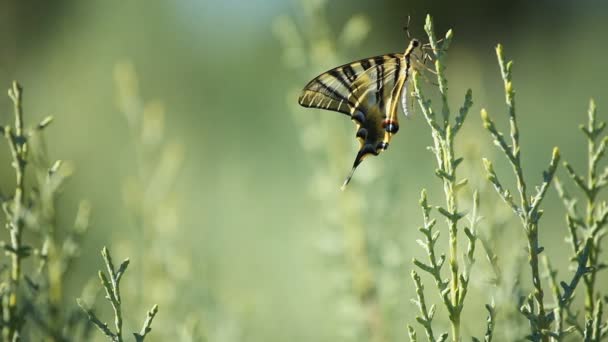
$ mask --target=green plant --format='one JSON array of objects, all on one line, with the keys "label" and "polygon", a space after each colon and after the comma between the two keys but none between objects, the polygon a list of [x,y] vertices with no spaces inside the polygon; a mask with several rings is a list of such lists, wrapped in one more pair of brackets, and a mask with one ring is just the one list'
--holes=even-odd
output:
[{"label": "green plant", "polygon": [[24,319],[21,308],[23,307],[20,296],[22,273],[22,261],[31,255],[31,247],[23,244],[22,238],[25,227],[26,206],[25,201],[25,171],[27,163],[28,144],[24,127],[22,100],[22,88],[15,81],[9,91],[9,96],[14,103],[15,123],[14,127],[6,126],[1,129],[8,143],[13,160],[12,165],[15,170],[16,184],[12,199],[4,202],[3,207],[9,230],[10,242],[4,246],[11,260],[10,265],[10,276],[3,294],[3,318],[6,323],[3,328],[3,339],[10,340],[17,338],[24,323]]},{"label": "green plant", "polygon": [[[101,252],[107,271],[107,275],[102,271],[97,272],[106,294],[106,298],[110,303],[114,312],[114,319],[115,329],[114,333],[108,326],[107,323],[103,323],[92,310],[86,307],[82,300],[78,299],[78,304],[87,315],[91,323],[95,325],[110,341],[117,342],[123,342],[123,313],[122,300],[120,290],[120,282],[129,264],[129,259],[126,259],[115,269],[110,253],[105,246]],[[148,312],[140,332],[138,333],[133,333],[136,342],[142,342],[151,330],[151,324],[158,311],[158,306],[154,305]]]},{"label": "green plant", "polygon": [[[426,261],[416,257],[411,275],[416,292],[414,302],[418,310],[417,322],[429,341],[460,341],[471,336],[472,324],[480,324],[485,316],[483,338],[470,337],[475,341],[509,340],[556,341],[583,339],[587,341],[601,341],[608,333],[608,325],[602,319],[606,297],[599,286],[598,272],[606,267],[602,260],[602,240],[606,233],[608,206],[600,200],[600,192],[608,183],[608,168],[601,170],[600,164],[608,144],[608,138],[601,137],[606,124],[597,121],[594,103],[590,105],[588,125],[582,128],[588,143],[588,169],[586,178],[578,175],[568,163],[564,163],[566,171],[577,187],[581,189],[587,209],[581,214],[577,209],[577,202],[558,181],[556,187],[566,207],[569,243],[573,251],[574,272],[562,281],[557,272],[564,265],[554,265],[544,251],[539,234],[543,213],[542,206],[553,183],[560,161],[559,149],[555,148],[539,185],[531,191],[522,165],[520,137],[515,107],[515,93],[512,80],[512,62],[504,59],[502,45],[495,48],[503,81],[509,126],[508,137],[501,133],[484,108],[480,113],[484,131],[488,133],[513,172],[516,191],[507,190],[509,182],[502,182],[490,159],[482,158],[483,170],[479,170],[490,182],[470,185],[464,176],[476,176],[477,172],[462,172],[459,166],[478,159],[457,148],[455,141],[462,129],[472,104],[472,92],[468,89],[461,107],[455,114],[449,109],[446,73],[446,57],[453,35],[450,29],[442,40],[435,37],[432,19],[428,16],[425,25],[432,67],[417,65],[412,76],[413,93],[430,130],[433,143],[430,149],[437,163],[435,175],[440,179],[445,206],[432,206],[426,190],[422,191],[419,203],[423,213],[422,238],[417,242],[424,248]],[[285,57],[300,68],[308,58],[315,63],[334,64],[335,54],[326,25],[310,25],[311,37],[299,35],[295,24],[282,17],[277,33],[285,45]],[[359,248],[355,249],[352,272],[373,285],[369,290],[383,287],[374,262],[375,243],[367,239],[369,231],[348,208],[352,203],[325,193],[324,203],[340,201],[342,223]],[[342,159],[345,150],[327,136],[336,136],[333,125],[331,135],[321,116],[317,122],[306,116],[306,123],[297,115],[303,131],[315,131],[322,135],[314,145],[305,140],[307,150],[329,165],[321,174],[333,174]],[[465,316],[464,309],[468,292],[475,289],[475,281],[471,282],[472,269],[476,261],[476,253],[481,253],[488,262],[475,267],[486,267],[490,276],[480,274],[486,281],[479,289],[489,297],[488,303],[478,308],[468,305],[478,316]],[[427,74],[429,70],[436,85],[439,108],[433,107],[421,81]],[[585,318],[580,320],[573,297],[580,283],[585,295]],[[507,233],[509,238],[516,237],[508,252],[501,250],[501,240]],[[409,324],[407,332],[411,341],[419,340],[417,328]],[[425,276],[429,277],[440,296],[430,296]],[[499,204],[512,220],[492,215]],[[441,232],[435,215],[445,219],[445,233]],[[437,302],[444,308],[445,318],[438,315]],[[523,234],[509,228],[516,225],[522,227]],[[372,299],[382,308],[380,295]],[[450,325],[449,333],[438,328]],[[390,322],[390,316],[383,315],[383,322]],[[323,47],[327,55],[317,53]],[[517,243],[527,248],[513,248]],[[368,325],[368,331],[373,332],[375,327]],[[498,192],[498,198],[487,192]],[[309,42],[311,53],[305,47]],[[332,184],[325,180],[322,185]],[[442,240],[441,233],[448,235]]]},{"label": "green plant", "polygon": [[[64,294],[69,272],[78,259],[81,241],[89,228],[90,205],[85,201],[80,203],[72,229],[58,229],[66,225],[56,217],[56,200],[65,181],[71,173],[70,165],[61,161],[50,162],[46,150],[46,146],[42,133],[52,121],[52,117],[47,117],[30,129],[25,124],[23,106],[23,88],[15,82],[9,90],[9,96],[14,103],[15,126],[1,126],[0,130],[8,142],[16,177],[16,185],[12,195],[2,197],[2,206],[9,234],[9,241],[1,243],[11,263],[0,271],[1,282],[2,339],[6,341],[31,340],[58,341],[75,341],[88,340],[91,330],[87,318],[114,341],[122,341],[122,312],[119,282],[129,262],[123,262],[117,270],[113,267],[111,258],[104,247],[103,254],[108,270],[108,276],[100,272],[102,284],[115,311],[116,332],[112,332],[107,326],[99,321],[91,310],[86,309],[87,316]],[[142,341],[150,331],[150,326],[157,311],[156,305],[149,313],[141,331],[134,334],[136,341]],[[89,300],[92,296],[90,287],[86,287],[81,295]],[[26,172],[28,165],[32,171]]]},{"label": "green plant", "polygon": [[[587,141],[587,150],[588,166],[586,178],[579,175],[569,163],[564,162],[564,166],[575,185],[579,188],[585,201],[585,211],[581,214],[577,206],[578,201],[569,194],[559,180],[556,178],[556,188],[566,210],[566,219],[569,235],[566,240],[571,244],[573,254],[572,259],[577,262],[577,272],[582,274],[585,298],[585,325],[581,326],[577,321],[577,316],[571,309],[571,300],[564,304],[556,316],[557,324],[561,326],[563,319],[572,326],[579,335],[589,341],[600,341],[608,331],[608,326],[602,322],[603,316],[603,294],[597,287],[597,278],[598,272],[606,268],[606,264],[601,261],[601,243],[606,234],[606,225],[608,221],[608,208],[605,201],[599,202],[600,193],[608,184],[608,167],[599,173],[599,165],[605,154],[608,142],[608,136],[601,137],[606,126],[605,122],[598,122],[595,102],[591,99],[588,111],[588,124],[579,126]],[[562,295],[561,291],[552,275],[553,291],[559,299]],[[586,264],[579,260],[581,255],[586,255]]]},{"label": "green plant", "polygon": [[504,62],[502,45],[498,45],[496,51],[501,73],[503,79],[509,118],[511,143],[510,145],[499,131],[485,109],[481,111],[481,115],[484,127],[491,135],[495,143],[505,155],[513,169],[519,195],[519,203],[514,199],[511,193],[499,180],[492,163],[484,158],[484,165],[489,180],[505,203],[510,207],[519,219],[523,228],[527,241],[528,262],[534,291],[520,301],[520,311],[529,322],[530,332],[526,339],[534,341],[562,340],[566,335],[576,329],[575,320],[570,319],[572,326],[566,328],[563,323],[564,312],[569,312],[574,292],[581,279],[592,271],[587,265],[593,241],[588,237],[581,243],[576,242],[574,259],[577,264],[576,270],[569,282],[557,282],[556,271],[552,269],[546,257],[544,258],[555,303],[555,309],[549,308],[545,300],[545,293],[543,287],[540,266],[540,256],[544,249],[539,242],[539,222],[542,216],[543,212],[540,206],[550,186],[556,172],[560,158],[559,150],[554,148],[548,169],[543,172],[543,180],[533,197],[529,197],[521,160],[521,151],[515,106],[515,93],[512,81],[512,61]]},{"label": "green plant", "polygon": [[[510,143],[505,138],[484,108],[481,112],[483,125],[507,159],[514,172],[518,195],[518,202],[499,179],[492,162],[484,158],[483,163],[487,177],[499,196],[516,215],[523,229],[527,243],[527,254],[533,291],[520,297],[518,310],[528,321],[530,331],[526,338],[532,341],[560,341],[575,330],[587,341],[599,341],[605,333],[606,325],[602,323],[603,305],[600,294],[594,291],[597,272],[605,267],[599,260],[600,244],[608,216],[606,205],[597,203],[597,193],[607,183],[608,171],[598,175],[598,163],[604,154],[608,139],[598,140],[605,125],[596,123],[595,104],[590,105],[588,127],[581,127],[588,140],[589,168],[587,180],[577,175],[569,164],[564,164],[568,173],[585,195],[587,202],[586,217],[577,213],[575,202],[558,183],[557,188],[568,210],[567,221],[576,269],[567,282],[557,280],[557,273],[546,256],[540,257],[544,250],[539,240],[539,223],[543,213],[541,204],[554,178],[560,159],[559,149],[555,148],[547,170],[543,174],[543,181],[530,198],[521,161],[521,150],[515,106],[515,94],[512,82],[512,61],[505,62],[500,44],[496,50],[504,85],[510,129]],[[420,203],[423,210],[423,226],[419,229],[425,238],[419,242],[428,254],[427,263],[414,258],[414,264],[421,270],[429,274],[434,281],[447,312],[451,327],[451,340],[461,341],[461,314],[468,289],[471,267],[475,261],[475,247],[478,240],[494,274],[493,284],[498,286],[505,281],[491,235],[477,233],[479,196],[475,191],[469,227],[463,229],[468,240],[468,247],[464,257],[463,272],[458,259],[458,241],[459,221],[466,216],[458,207],[458,190],[468,183],[466,179],[458,181],[455,170],[464,159],[454,156],[454,140],[472,104],[470,91],[466,94],[464,104],[451,125],[447,97],[447,82],[444,75],[445,67],[444,58],[453,34],[449,30],[440,45],[435,38],[431,18],[427,17],[425,28],[429,39],[442,106],[441,117],[437,116],[430,103],[421,90],[418,71],[413,75],[414,93],[431,130],[434,143],[430,150],[435,154],[438,166],[435,173],[442,181],[447,207],[437,207],[437,211],[447,219],[449,256],[438,250],[437,244],[440,234],[435,228],[436,220],[431,218],[432,208],[428,202],[426,190],[422,192]],[[437,334],[432,325],[436,310],[434,305],[429,306],[423,281],[416,271],[411,272],[417,292],[415,302],[421,315],[416,318],[430,341],[446,341],[450,335],[446,332]],[[586,317],[584,327],[579,324],[571,306],[576,287],[582,282],[586,286]],[[484,340],[493,340],[496,326],[503,322],[497,321],[497,310],[495,304],[486,304],[488,315]],[[546,303],[541,260],[547,271],[548,284],[555,304]],[[444,279],[441,269],[447,260],[449,267],[449,279]],[[523,292],[524,286],[516,282],[512,296]],[[417,340],[415,328],[409,326],[410,340]],[[489,227],[496,222],[486,222]]]},{"label": "green plant", "polygon": [[2,279],[1,291],[2,303],[2,340],[23,340],[42,339],[49,341],[63,341],[87,339],[89,334],[84,317],[75,306],[65,302],[65,284],[68,275],[78,257],[81,241],[89,226],[90,206],[86,200],[80,203],[72,229],[58,229],[66,224],[58,221],[55,210],[57,198],[65,181],[71,173],[70,165],[59,160],[51,163],[47,155],[43,132],[53,120],[49,115],[32,128],[25,124],[23,105],[23,88],[14,81],[8,92],[14,106],[15,126],[2,126],[1,130],[7,141],[12,157],[12,165],[15,170],[16,186],[11,195],[2,195],[2,206],[9,234],[9,241],[1,243],[11,263],[0,272]]},{"label": "green plant", "polygon": [[[430,216],[432,208],[428,203],[426,190],[422,191],[420,203],[423,210],[424,225],[419,230],[425,237],[419,242],[428,254],[427,263],[415,258],[413,262],[419,269],[429,274],[434,280],[448,315],[451,327],[451,341],[461,341],[461,316],[468,289],[471,269],[475,261],[474,256],[477,238],[476,225],[478,219],[476,215],[479,199],[476,192],[474,196],[474,206],[469,226],[463,229],[468,241],[467,251],[464,255],[465,264],[460,263],[458,235],[460,220],[467,216],[459,209],[457,193],[468,183],[466,179],[458,179],[456,170],[463,160],[455,155],[454,141],[462,126],[472,105],[472,92],[468,89],[462,106],[452,122],[448,100],[448,89],[445,74],[445,60],[453,35],[451,29],[447,32],[441,43],[436,39],[431,16],[427,16],[424,28],[429,39],[441,101],[441,117],[437,116],[435,111],[421,89],[419,72],[414,72],[413,77],[414,93],[426,121],[431,130],[433,145],[430,149],[435,156],[437,163],[436,175],[442,182],[446,204],[446,207],[437,206],[437,210],[446,220],[448,235],[449,255],[439,254],[436,245],[441,233],[433,230],[437,221]],[[430,341],[445,341],[448,337],[448,333],[443,333],[438,336],[433,332],[432,323],[435,311],[434,305],[428,309],[425,303],[425,292],[420,278],[416,271],[412,271],[417,297],[415,301],[421,314],[416,319],[423,327]],[[450,277],[446,280],[442,275],[442,269],[446,260],[448,264]],[[415,341],[414,328],[409,326],[410,338]],[[490,310],[490,323],[493,322],[492,310]],[[488,329],[491,336],[491,323]]]}]

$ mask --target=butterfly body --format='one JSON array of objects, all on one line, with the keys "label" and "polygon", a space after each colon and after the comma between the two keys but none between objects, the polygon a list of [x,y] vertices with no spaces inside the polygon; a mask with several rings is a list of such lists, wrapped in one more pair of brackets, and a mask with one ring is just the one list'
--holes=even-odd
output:
[{"label": "butterfly body", "polygon": [[[393,135],[397,133],[399,126],[397,111],[400,97],[403,106],[406,106],[407,86],[411,69],[411,55],[414,49],[420,45],[418,41],[413,39],[403,54],[388,54],[365,59],[340,66],[318,76],[308,83],[303,90],[299,98],[299,104],[305,107],[325,109],[338,112],[350,116],[356,125],[356,137],[360,144],[359,150],[357,154],[350,173],[343,184],[343,188],[348,184],[357,166],[369,155],[377,155],[386,150]],[[407,108],[403,108],[404,112],[408,113]]]}]

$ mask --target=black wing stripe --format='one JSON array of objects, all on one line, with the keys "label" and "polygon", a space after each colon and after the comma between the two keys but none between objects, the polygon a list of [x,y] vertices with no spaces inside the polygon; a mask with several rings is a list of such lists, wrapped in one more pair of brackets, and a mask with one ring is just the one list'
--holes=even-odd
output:
[{"label": "black wing stripe", "polygon": [[336,99],[343,101],[347,104],[352,108],[354,105],[346,96],[340,93],[326,84],[322,81],[321,80],[317,80],[317,82],[321,87],[323,89],[333,96]]},{"label": "black wing stripe", "polygon": [[356,79],[356,75],[351,65],[345,65],[343,68],[344,73],[350,82],[354,82]]},{"label": "black wing stripe", "polygon": [[351,92],[353,91],[352,84],[345,79],[343,77],[342,73],[341,73],[335,69],[328,71],[328,74],[334,78],[343,86],[349,91]]},{"label": "black wing stripe", "polygon": [[331,108],[322,107],[314,103],[316,96],[324,96],[327,98],[328,95],[317,91],[310,90],[309,92],[301,96],[299,100],[299,104],[304,107],[309,108],[314,108],[327,109],[335,111],[348,116],[351,116],[351,111],[352,105],[349,101],[349,103],[339,107]]},{"label": "black wing stripe", "polygon": [[369,70],[367,69],[371,68],[371,65],[368,59],[366,59],[361,61],[361,65],[364,71]]},{"label": "black wing stripe", "polygon": [[400,74],[401,74],[401,60],[402,59],[398,58],[396,60],[396,70],[394,75],[394,79],[393,83],[396,84],[397,84],[398,79]]},{"label": "black wing stripe", "polygon": [[383,56],[378,56],[373,58],[375,65],[381,65],[385,63],[385,57]]}]

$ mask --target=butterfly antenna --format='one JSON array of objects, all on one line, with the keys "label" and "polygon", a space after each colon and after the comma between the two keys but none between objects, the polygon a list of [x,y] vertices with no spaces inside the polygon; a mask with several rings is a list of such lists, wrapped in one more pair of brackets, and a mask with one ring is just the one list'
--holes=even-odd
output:
[{"label": "butterfly antenna", "polygon": [[411,17],[412,16],[408,15],[407,23],[405,27],[403,28],[405,31],[407,35],[409,40],[413,39],[412,38],[410,34],[409,29]]}]

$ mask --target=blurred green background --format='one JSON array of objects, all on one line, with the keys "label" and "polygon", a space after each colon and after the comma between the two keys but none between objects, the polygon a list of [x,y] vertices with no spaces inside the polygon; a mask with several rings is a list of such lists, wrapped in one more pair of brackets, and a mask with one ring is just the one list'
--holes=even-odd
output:
[{"label": "blurred green background", "polygon": [[[92,201],[93,225],[69,283],[74,298],[100,265],[98,250],[106,243],[119,258],[131,257],[132,265],[124,284],[140,297],[126,310],[136,326],[148,305],[161,302],[152,341],[189,319],[200,321],[210,341],[332,341],[360,339],[361,316],[348,289],[348,267],[340,256],[341,223],[356,221],[368,235],[374,272],[390,317],[390,340],[406,340],[405,324],[414,320],[413,287],[408,275],[412,257],[420,252],[415,240],[422,220],[417,203],[421,188],[429,188],[432,203],[442,203],[433,157],[425,148],[432,140],[419,111],[403,123],[388,152],[366,161],[345,193],[338,189],[351,164],[356,147],[352,124],[338,114],[297,108],[295,91],[325,69],[356,59],[405,49],[408,38],[402,29],[411,15],[410,33],[424,40],[422,27],[426,13],[433,14],[439,36],[452,27],[455,35],[447,63],[453,109],[460,106],[465,90],[472,87],[475,103],[459,145],[477,159],[481,154],[497,160],[497,171],[508,178],[506,165],[481,127],[478,112],[483,106],[506,127],[503,89],[494,54],[495,44],[503,42],[507,57],[515,61],[514,77],[527,176],[537,184],[555,145],[579,171],[585,166],[586,147],[577,126],[585,121],[588,98],[596,98],[600,118],[606,119],[608,70],[603,36],[608,30],[605,3],[598,1],[513,1],[500,3],[483,1],[242,0],[122,1],[0,1],[0,86],[8,87],[14,78],[24,85],[26,118],[32,125],[50,113],[56,120],[46,134],[50,157],[72,161],[76,172],[63,191],[58,211],[60,222],[69,222],[80,198]],[[169,164],[163,191],[150,208],[162,214],[142,221],[129,203],[131,184],[143,189],[136,201],[146,202],[146,187],[165,180],[154,178],[138,147],[140,136],[130,126],[117,100],[116,74],[131,67],[136,71],[140,100],[165,113],[158,151],[166,151],[167,159],[156,160],[154,151],[143,156],[152,166]],[[566,269],[564,212],[551,189],[541,233],[548,254]],[[370,33],[356,44],[328,43],[327,58],[307,58],[317,42],[304,37],[323,35],[339,41],[342,29],[355,15],[357,28]],[[467,325],[466,334],[481,332],[488,294],[480,291],[468,298],[466,313],[477,318]],[[1,152],[0,187],[7,190],[14,181],[5,147]],[[466,160],[475,185],[484,186],[479,159]],[[0,96],[1,122],[12,120],[8,96]],[[319,156],[323,148],[338,149],[339,161]],[[323,122],[324,132],[309,132],[310,122]],[[496,195],[489,190],[481,205],[487,201],[496,202]],[[519,226],[509,227],[517,237]],[[159,267],[141,265],[158,261]]]}]

